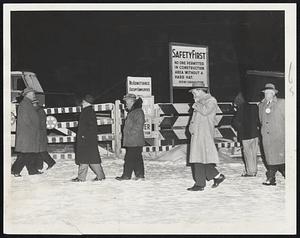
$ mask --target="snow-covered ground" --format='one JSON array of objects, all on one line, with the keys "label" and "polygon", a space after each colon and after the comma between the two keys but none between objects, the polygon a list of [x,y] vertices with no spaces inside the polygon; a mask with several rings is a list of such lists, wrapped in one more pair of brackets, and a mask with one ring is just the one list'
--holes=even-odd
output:
[{"label": "snow-covered ground", "polygon": [[226,232],[232,233],[246,231],[252,233],[264,231],[279,232],[284,228],[279,225],[285,222],[285,181],[281,175],[277,173],[277,186],[266,187],[261,184],[265,179],[265,168],[259,160],[259,171],[257,177],[245,178],[240,176],[243,169],[242,159],[232,159],[220,153],[221,161],[218,169],[226,176],[226,180],[216,189],[211,188],[212,181],[208,182],[204,191],[192,192],[185,190],[193,185],[190,167],[186,166],[186,161],[182,159],[165,161],[151,158],[149,154],[144,154],[145,160],[146,181],[116,181],[115,176],[121,175],[124,160],[111,157],[102,158],[102,163],[107,180],[98,182],[91,182],[95,175],[89,170],[87,182],[81,183],[74,183],[69,180],[77,176],[77,167],[72,159],[58,160],[56,165],[50,170],[41,175],[28,176],[26,169],[22,170],[22,178],[11,177],[11,189],[8,210],[7,222],[10,232],[19,233],[98,233],[136,232],[143,233],[174,233],[178,232],[182,233],[207,232],[213,233]]}]

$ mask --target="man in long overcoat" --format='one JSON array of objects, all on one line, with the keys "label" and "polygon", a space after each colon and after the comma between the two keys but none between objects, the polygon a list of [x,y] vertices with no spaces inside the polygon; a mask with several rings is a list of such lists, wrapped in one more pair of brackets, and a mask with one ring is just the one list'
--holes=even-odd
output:
[{"label": "man in long overcoat", "polygon": [[190,122],[189,129],[191,135],[190,154],[189,161],[192,165],[193,178],[195,182],[194,186],[187,189],[190,191],[199,191],[203,190],[206,185],[206,180],[210,180],[214,179],[214,183],[211,187],[215,188],[222,182],[225,180],[225,176],[216,169],[216,165],[219,161],[218,153],[214,142],[215,122],[215,118],[218,107],[216,99],[207,92],[207,88],[196,88],[189,91],[193,93],[195,103],[193,105],[193,113],[192,118]]},{"label": "man in long overcoat", "polygon": [[82,182],[86,180],[88,169],[89,166],[96,175],[96,178],[92,181],[100,181],[106,178],[103,169],[101,165],[101,160],[98,148],[97,129],[97,122],[96,115],[93,109],[92,105],[94,98],[90,95],[86,95],[82,102],[82,110],[80,114],[76,143],[76,149],[75,164],[79,165],[78,172],[78,177],[71,180],[74,182]]},{"label": "man in long overcoat", "polygon": [[267,170],[266,174],[267,180],[262,184],[267,185],[276,185],[276,181],[275,176],[278,170],[285,178],[285,103],[284,99],[280,99],[276,97],[278,90],[276,89],[274,84],[268,83],[263,90],[265,97],[259,105],[259,116],[261,125],[261,129],[263,148],[267,165]]},{"label": "man in long overcoat", "polygon": [[26,165],[29,175],[39,174],[43,173],[36,169],[35,164],[38,159],[39,145],[40,122],[38,114],[34,107],[32,102],[35,100],[35,93],[32,88],[26,87],[22,94],[23,98],[19,105],[18,110],[18,114],[16,132],[16,144],[15,149],[18,153],[17,158],[13,165],[12,164],[11,172],[14,176],[19,177],[22,170]]}]

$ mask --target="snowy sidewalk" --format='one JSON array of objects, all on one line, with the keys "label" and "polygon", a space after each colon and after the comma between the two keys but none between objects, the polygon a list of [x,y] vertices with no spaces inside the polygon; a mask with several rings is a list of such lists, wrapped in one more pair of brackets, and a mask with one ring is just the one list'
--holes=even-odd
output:
[{"label": "snowy sidewalk", "polygon": [[190,169],[183,160],[174,162],[168,161],[156,161],[152,159],[145,159],[146,181],[116,181],[115,176],[121,175],[123,160],[112,158],[103,158],[102,163],[106,176],[106,181],[95,182],[89,181],[94,178],[94,174],[89,170],[88,181],[83,183],[74,183],[69,180],[77,175],[77,167],[73,160],[58,160],[56,165],[50,170],[41,175],[28,176],[25,168],[21,178],[12,177],[11,203],[9,221],[11,225],[11,231],[23,233],[27,231],[33,232],[54,233],[65,231],[75,233],[85,233],[92,232],[92,227],[99,228],[99,233],[109,227],[110,224],[117,224],[115,232],[122,231],[122,225],[129,224],[152,224],[163,225],[179,223],[201,225],[210,224],[218,226],[224,223],[234,224],[240,222],[247,224],[254,222],[267,225],[283,222],[285,218],[285,182],[281,175],[277,174],[277,186],[266,187],[261,184],[265,179],[265,168],[260,161],[258,177],[245,178],[240,176],[243,169],[242,160],[222,157],[219,169],[227,178],[217,189],[211,189],[212,181],[208,182],[204,191],[192,192],[185,190],[193,185]]}]

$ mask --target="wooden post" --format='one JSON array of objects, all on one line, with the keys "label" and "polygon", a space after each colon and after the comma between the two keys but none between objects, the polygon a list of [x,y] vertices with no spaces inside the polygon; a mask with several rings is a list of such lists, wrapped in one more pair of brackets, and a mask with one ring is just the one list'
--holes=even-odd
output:
[{"label": "wooden post", "polygon": [[157,104],[155,105],[154,106],[154,130],[156,137],[154,139],[154,146],[161,146],[161,143],[159,133],[159,109]]},{"label": "wooden post", "polygon": [[122,124],[120,109],[120,101],[118,100],[115,101],[114,116],[114,133],[115,137],[114,148],[114,152],[117,158],[121,157],[120,156],[121,150],[121,122]]}]

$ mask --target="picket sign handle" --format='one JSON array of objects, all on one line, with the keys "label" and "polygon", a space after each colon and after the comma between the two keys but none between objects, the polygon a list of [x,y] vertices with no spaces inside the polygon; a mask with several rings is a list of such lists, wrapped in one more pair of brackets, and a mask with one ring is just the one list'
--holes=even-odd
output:
[{"label": "picket sign handle", "polygon": [[119,158],[121,153],[121,140],[122,136],[121,127],[122,122],[120,106],[120,100],[116,100],[115,102],[114,113],[111,114],[114,115],[114,126],[115,124],[114,131],[115,137],[113,150],[114,150],[116,157]]},{"label": "picket sign handle", "polygon": [[[156,136],[154,140],[154,146],[161,146],[161,141],[159,137],[160,136]],[[155,103],[154,108],[155,114],[155,118],[159,118],[160,114],[159,116],[159,109],[157,105]],[[154,120],[154,131],[157,132],[159,131],[159,122],[158,120]]]}]

